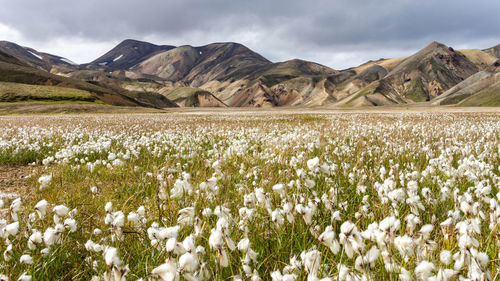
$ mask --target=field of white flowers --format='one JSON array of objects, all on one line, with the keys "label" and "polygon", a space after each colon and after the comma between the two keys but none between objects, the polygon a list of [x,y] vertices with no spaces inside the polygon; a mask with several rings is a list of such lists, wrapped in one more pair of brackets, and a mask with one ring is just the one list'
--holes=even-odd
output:
[{"label": "field of white flowers", "polygon": [[0,204],[0,280],[240,280],[307,281],[322,280],[500,280],[500,169],[500,114],[462,113],[227,114],[170,114],[157,115],[0,117],[0,165],[32,165],[26,188],[2,193]]}]

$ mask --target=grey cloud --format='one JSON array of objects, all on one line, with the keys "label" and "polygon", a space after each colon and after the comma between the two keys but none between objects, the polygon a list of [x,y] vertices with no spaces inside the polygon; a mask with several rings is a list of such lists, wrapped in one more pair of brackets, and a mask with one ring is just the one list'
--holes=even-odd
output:
[{"label": "grey cloud", "polygon": [[151,38],[162,44],[204,44],[216,41],[240,41],[274,61],[298,57],[313,60],[337,68],[345,67],[349,59],[354,65],[368,58],[376,59],[381,55],[386,57],[414,51],[435,40],[448,44],[484,48],[490,45],[477,46],[476,42],[493,45],[500,43],[499,31],[500,19],[496,14],[500,9],[500,2],[493,0],[455,0],[434,1],[428,0],[413,1],[405,0],[336,0],[288,1],[186,0],[182,1],[162,0],[139,1],[125,0],[97,0],[75,1],[49,0],[30,1],[26,0],[0,0],[0,23],[10,25],[32,42],[44,42],[64,38],[76,38],[96,42],[116,42],[126,38],[144,39]]}]

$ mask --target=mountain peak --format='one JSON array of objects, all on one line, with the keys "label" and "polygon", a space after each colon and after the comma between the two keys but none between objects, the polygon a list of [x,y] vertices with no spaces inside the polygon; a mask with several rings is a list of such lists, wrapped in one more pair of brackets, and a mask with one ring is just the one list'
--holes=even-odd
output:
[{"label": "mountain peak", "polygon": [[435,41],[431,42],[431,43],[421,50],[421,52],[426,52],[424,53],[439,51],[445,51],[447,50],[454,51],[453,49],[449,47],[442,43]]},{"label": "mountain peak", "polygon": [[109,70],[127,69],[148,58],[159,52],[169,50],[175,48],[174,46],[163,45],[159,46],[151,43],[132,39],[126,39],[102,56],[90,63],[91,66],[101,68],[105,68]]}]

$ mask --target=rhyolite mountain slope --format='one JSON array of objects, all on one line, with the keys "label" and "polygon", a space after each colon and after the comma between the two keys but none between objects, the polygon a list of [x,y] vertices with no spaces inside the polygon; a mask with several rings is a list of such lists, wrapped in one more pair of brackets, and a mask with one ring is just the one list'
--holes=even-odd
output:
[{"label": "rhyolite mountain slope", "polygon": [[105,87],[73,78],[56,75],[35,67],[9,54],[0,51],[0,82],[2,85],[0,95],[2,101],[21,101],[25,102],[34,101],[67,102],[94,102],[98,101],[105,104],[120,106],[141,106],[161,108],[170,107],[177,107],[177,105],[171,102],[163,96],[156,93],[142,93],[127,91],[120,88],[116,88]]},{"label": "rhyolite mountain slope", "polygon": [[430,101],[443,93],[447,90],[479,71],[479,68],[464,55],[445,45],[437,42],[433,42],[423,49],[411,56],[405,59],[390,71],[386,76],[379,80],[372,82],[355,96],[349,103],[368,105],[366,104],[381,105],[393,103],[396,104],[401,104]]},{"label": "rhyolite mountain slope", "polygon": [[483,50],[485,52],[494,56],[499,59],[500,59],[500,44],[498,45],[497,45],[493,47]]},{"label": "rhyolite mountain slope", "polygon": [[[186,45],[177,47],[166,45],[158,45],[129,39],[122,42],[105,54],[91,63],[75,66],[60,57],[46,54],[5,41],[2,46],[13,57],[7,57],[3,60],[19,59],[10,64],[25,67],[29,66],[67,76],[79,81],[87,82],[110,91],[122,94],[137,102],[141,101],[151,106],[158,102],[161,107],[176,105],[187,107],[216,106],[253,107],[300,106],[304,107],[373,106],[399,104],[494,105],[498,88],[493,78],[500,69],[500,45],[484,50],[475,49],[457,50],[437,42],[433,42],[414,54],[407,57],[383,59],[368,62],[359,66],[339,71],[317,63],[298,59],[281,62],[272,62],[243,45],[231,42],[210,44],[197,47]],[[159,94],[167,99],[159,99]]]},{"label": "rhyolite mountain slope", "polygon": [[271,64],[268,60],[244,46],[236,43],[215,43],[200,47],[182,46],[163,52],[159,53],[140,63],[130,68],[129,70],[136,73],[153,75],[171,81],[182,81],[194,87],[197,87],[209,81],[222,79],[229,76],[238,70],[249,67],[255,67],[259,68],[266,65]]},{"label": "rhyolite mountain slope", "polygon": [[78,65],[68,59],[58,56],[46,53],[40,52],[34,49],[28,47],[24,47],[14,43],[7,41],[0,41],[0,51],[15,57],[29,65],[35,67],[48,71],[50,71],[55,66],[66,68],[74,69]]},{"label": "rhyolite mountain slope", "polygon": [[170,92],[165,96],[170,100],[171,100],[181,107],[228,107],[227,105],[217,98],[211,93],[202,89],[198,88],[190,87],[182,87]]},{"label": "rhyolite mountain slope", "polygon": [[469,77],[444,93],[432,101],[432,105],[447,105],[454,104],[474,106],[496,106],[500,105],[500,72],[484,71],[480,71]]},{"label": "rhyolite mountain slope", "polygon": [[169,50],[175,48],[174,46],[164,45],[158,45],[136,40],[128,39],[123,41],[105,54],[90,63],[85,65],[88,68],[96,68],[104,69],[107,71],[111,71],[119,69],[127,69],[148,58],[158,52]]},{"label": "rhyolite mountain slope", "polygon": [[283,62],[273,63],[244,46],[236,43],[215,43],[200,47],[182,46],[160,51],[130,67],[115,68],[115,74],[131,77],[152,79],[165,86],[156,88],[157,92],[167,95],[178,88],[193,87],[208,91],[216,98],[225,104],[236,107],[315,106],[364,106],[419,103],[431,101],[462,81],[481,70],[490,70],[496,60],[489,50],[466,50],[456,51],[452,48],[437,42],[433,42],[418,52],[408,57],[370,61],[360,66],[342,71],[338,71],[316,63],[297,59]]},{"label": "rhyolite mountain slope", "polygon": [[475,49],[465,49],[463,50],[458,50],[459,52],[463,54],[481,70],[485,70],[491,67],[494,63],[498,61],[499,59],[490,53],[483,50]]}]

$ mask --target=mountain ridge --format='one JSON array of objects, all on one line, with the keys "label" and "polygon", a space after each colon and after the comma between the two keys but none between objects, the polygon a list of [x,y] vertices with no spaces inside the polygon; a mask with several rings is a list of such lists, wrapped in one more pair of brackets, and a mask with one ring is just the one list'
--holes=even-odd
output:
[{"label": "mountain ridge", "polygon": [[[150,97],[154,93],[167,97],[178,89],[199,89],[178,100],[177,104],[183,106],[247,106],[260,107],[293,106],[313,107],[318,106],[373,106],[395,104],[432,103],[449,90],[481,71],[496,72],[500,70],[500,45],[481,50],[477,49],[457,50],[435,41],[409,56],[400,58],[381,59],[364,63],[359,66],[339,71],[318,63],[297,59],[280,62],[272,62],[242,44],[231,42],[220,42],[199,46],[184,45],[180,46],[158,45],[138,40],[126,39],[98,58],[87,64],[73,65],[63,58],[39,52],[33,49],[4,41],[0,42],[0,47],[5,46],[18,61],[14,62],[29,65],[47,71],[56,71],[60,74],[121,91],[140,91],[133,94],[136,101],[142,93]],[[481,97],[488,105],[488,93]],[[496,94],[491,94],[492,99],[496,98]],[[473,99],[473,94],[467,100]]]}]

